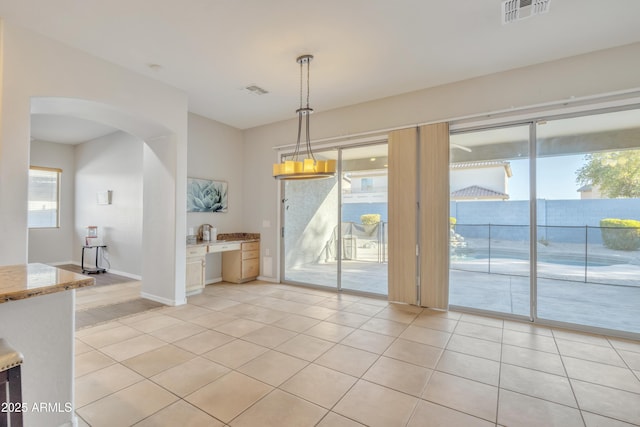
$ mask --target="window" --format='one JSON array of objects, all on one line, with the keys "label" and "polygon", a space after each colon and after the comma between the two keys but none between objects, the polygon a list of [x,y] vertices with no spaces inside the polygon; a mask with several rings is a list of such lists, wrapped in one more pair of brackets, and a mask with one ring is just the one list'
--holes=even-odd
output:
[{"label": "window", "polygon": [[373,190],[373,178],[362,178],[361,181],[361,191],[365,192],[369,192]]},{"label": "window", "polygon": [[50,168],[31,166],[29,172],[28,203],[28,228],[55,228],[59,227],[59,194],[61,169]]}]

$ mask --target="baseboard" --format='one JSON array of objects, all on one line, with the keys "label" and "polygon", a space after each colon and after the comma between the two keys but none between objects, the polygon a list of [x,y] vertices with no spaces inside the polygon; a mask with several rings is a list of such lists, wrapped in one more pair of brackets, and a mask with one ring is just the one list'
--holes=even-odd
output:
[{"label": "baseboard", "polygon": [[50,262],[46,264],[52,266],[67,265],[71,264],[74,265],[80,265],[80,263],[77,263],[73,261],[68,261],[64,262]]},{"label": "baseboard", "polygon": [[[107,272],[122,276],[133,279],[134,280],[142,280],[142,276],[125,272],[109,268],[108,267]],[[78,266],[81,266],[81,263],[76,261],[67,261],[69,262],[50,263],[48,264],[53,266],[58,265],[70,264]],[[101,267],[102,269],[102,264]]]},{"label": "baseboard", "polygon": [[222,282],[222,277],[217,277],[219,278],[210,279],[205,282],[205,285],[208,285],[216,283]]},{"label": "baseboard", "polygon": [[258,275],[257,280],[265,281],[273,283],[280,283],[278,280],[272,277],[260,276],[259,277]]},{"label": "baseboard", "polygon": [[126,277],[136,280],[142,280],[142,276],[128,273],[117,270],[111,269],[107,269],[107,272]]},{"label": "baseboard", "polygon": [[144,292],[141,292],[140,296],[143,298],[158,302],[165,305],[172,306],[176,306],[186,304],[186,297],[184,301],[180,302],[173,300],[161,297]]},{"label": "baseboard", "polygon": [[[71,420],[59,426],[60,427],[78,427],[79,423],[78,422],[78,418],[77,416],[73,416]],[[70,263],[65,263],[68,264]]]}]

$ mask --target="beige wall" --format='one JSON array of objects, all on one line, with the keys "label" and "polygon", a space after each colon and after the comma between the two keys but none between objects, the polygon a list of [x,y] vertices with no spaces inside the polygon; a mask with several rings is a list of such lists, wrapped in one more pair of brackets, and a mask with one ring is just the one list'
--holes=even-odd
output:
[{"label": "beige wall", "polygon": [[[187,171],[188,177],[226,181],[228,185],[228,213],[205,213],[195,212],[187,213],[187,229],[192,226],[196,230],[202,224],[210,224],[217,228],[218,233],[241,232],[254,232],[254,229],[245,229],[242,223],[242,218],[245,207],[242,194],[243,190],[244,166],[244,149],[242,131],[196,114],[190,113],[188,117],[188,150]],[[207,254],[206,263],[205,282],[209,283],[221,280],[221,254]]]},{"label": "beige wall", "polygon": [[[565,100],[569,102],[588,97],[640,88],[640,43],[486,76],[325,112],[315,113],[311,120],[312,139],[335,137],[383,129],[444,120],[558,102]],[[294,119],[251,129],[245,131],[245,179],[244,192],[245,204],[254,208],[245,210],[243,218],[244,227],[262,232],[262,249],[276,253],[278,229],[274,226],[278,221],[278,183],[271,178],[271,164],[278,159],[272,147],[295,143],[296,123]],[[264,219],[272,224],[271,229],[262,228]],[[276,269],[276,261],[274,257],[274,276]]]},{"label": "beige wall", "polygon": [[62,169],[59,197],[60,201],[59,212],[60,228],[29,229],[28,252],[28,262],[57,263],[67,263],[73,261],[74,232],[75,176],[74,145],[53,143],[41,141],[32,141],[30,145],[30,165],[57,168]]}]

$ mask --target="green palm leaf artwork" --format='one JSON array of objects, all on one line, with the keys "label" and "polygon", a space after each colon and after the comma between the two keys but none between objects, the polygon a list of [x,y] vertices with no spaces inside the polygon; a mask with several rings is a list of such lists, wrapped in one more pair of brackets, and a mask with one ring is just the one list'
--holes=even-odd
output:
[{"label": "green palm leaf artwork", "polygon": [[188,178],[187,183],[187,212],[227,212],[228,208],[227,199],[227,183],[222,181],[216,181],[205,179]]}]

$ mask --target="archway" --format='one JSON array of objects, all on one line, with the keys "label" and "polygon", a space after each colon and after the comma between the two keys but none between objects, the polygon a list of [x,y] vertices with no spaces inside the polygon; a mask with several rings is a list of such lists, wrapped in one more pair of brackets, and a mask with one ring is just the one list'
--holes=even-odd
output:
[{"label": "archway", "polygon": [[123,131],[143,141],[142,170],[143,179],[142,240],[140,259],[142,263],[142,296],[169,305],[181,304],[185,302],[185,295],[183,283],[179,278],[184,276],[184,258],[177,244],[180,238],[180,231],[184,228],[177,225],[185,219],[176,206],[177,183],[177,173],[175,149],[176,136],[166,127],[147,118],[133,115],[106,104],[80,99],[53,97],[32,97],[31,102],[31,114],[44,114],[73,117],[104,124]]}]

